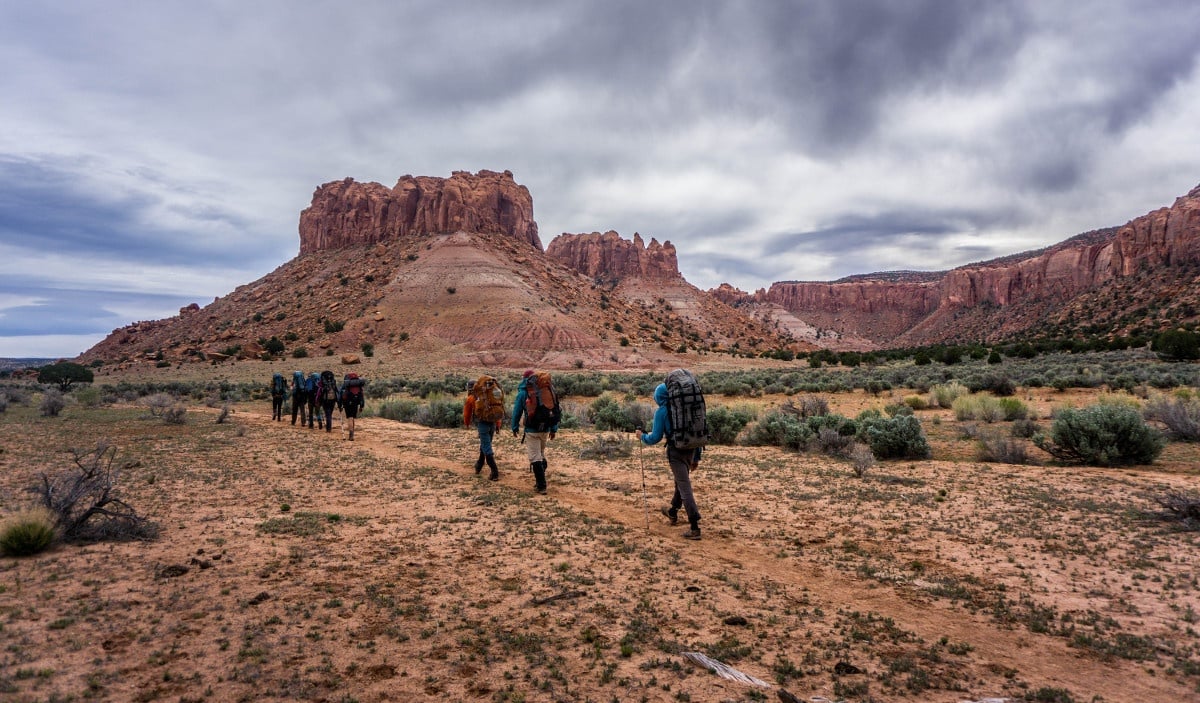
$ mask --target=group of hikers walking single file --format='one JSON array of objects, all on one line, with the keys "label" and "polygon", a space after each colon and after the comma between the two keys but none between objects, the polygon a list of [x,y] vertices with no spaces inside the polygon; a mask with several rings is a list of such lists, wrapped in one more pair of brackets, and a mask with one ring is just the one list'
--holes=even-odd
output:
[{"label": "group of hikers walking single file", "polygon": [[301,427],[332,430],[335,408],[344,414],[345,420],[344,428],[348,433],[348,440],[354,440],[355,420],[365,404],[364,381],[355,373],[347,373],[340,384],[331,370],[306,375],[298,370],[293,372],[290,387],[281,373],[275,373],[271,382],[272,421],[283,421],[283,403],[291,396],[291,424],[295,425],[299,419]]},{"label": "group of hikers walking single file", "polygon": [[[654,399],[657,405],[650,433],[639,427],[634,430],[638,441],[647,447],[665,440],[667,461],[673,476],[674,491],[670,504],[660,510],[672,525],[678,524],[680,508],[684,511],[690,528],[682,534],[687,540],[701,539],[700,516],[691,483],[691,472],[696,469],[708,437],[705,401],[699,383],[690,371],[676,368],[654,390]],[[561,410],[550,372],[529,369],[525,371],[519,384],[510,414],[510,429],[514,438],[520,436],[526,450],[536,493],[547,493],[547,443],[556,437],[561,417]],[[484,374],[469,386],[463,413],[464,426],[475,426],[479,439],[478,455],[474,464],[475,474],[481,474],[484,464],[489,467],[489,480],[496,481],[500,476],[493,449],[494,435],[502,428],[505,414],[504,392],[496,378]]]},{"label": "group of hikers walking single file", "polygon": [[[497,481],[501,478],[492,443],[497,432],[502,430],[507,415],[512,436],[524,443],[537,494],[547,493],[548,460],[546,454],[548,442],[556,438],[562,413],[550,372],[527,369],[518,385],[511,411],[507,412],[503,388],[497,378],[485,374],[469,385],[463,407],[463,425],[476,428],[479,444],[473,471],[478,475],[486,464],[489,469],[488,480]],[[690,526],[683,534],[686,539],[700,540],[700,517],[691,482],[691,472],[696,469],[708,437],[705,401],[698,381],[690,371],[675,368],[655,389],[653,396],[657,406],[649,433],[639,426],[634,431],[639,442],[647,447],[665,441],[667,462],[673,477],[674,491],[670,504],[660,510],[673,526],[679,523],[681,508]],[[283,405],[291,395],[291,423],[331,432],[335,408],[345,414],[344,428],[349,440],[354,440],[355,420],[365,404],[364,380],[349,372],[339,384],[332,371],[326,370],[319,374],[294,371],[290,387],[281,373],[274,373],[271,390],[273,422],[284,420]]]}]

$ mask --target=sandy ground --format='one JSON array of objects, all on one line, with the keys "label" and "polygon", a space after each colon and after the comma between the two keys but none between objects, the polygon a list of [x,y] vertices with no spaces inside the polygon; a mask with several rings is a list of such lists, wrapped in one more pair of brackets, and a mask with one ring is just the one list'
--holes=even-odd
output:
[{"label": "sandy ground", "polygon": [[[767,448],[712,447],[694,478],[705,539],[691,543],[659,513],[671,490],[661,446],[610,459],[580,459],[598,435],[590,430],[563,431],[550,447],[549,495],[535,495],[522,447],[507,433],[496,441],[502,477],[496,484],[473,474],[474,432],[430,429],[373,418],[362,419],[354,443],[332,433],[273,422],[266,404],[243,404],[219,425],[216,410],[193,405],[184,426],[167,425],[140,408],[70,408],[59,418],[43,418],[30,406],[11,405],[0,417],[0,512],[26,504],[38,474],[68,469],[67,449],[109,440],[132,465],[119,476],[119,493],[162,529],[156,541],[63,545],[31,558],[0,558],[0,701],[297,701],[730,701],[775,699],[776,691],[720,678],[682,656],[697,651],[806,700],[977,700],[1200,701],[1198,536],[1146,515],[1166,491],[1198,489],[1197,447],[1173,443],[1155,466],[1110,469],[981,464],[948,411],[919,412],[935,451],[931,461],[882,462],[860,479],[840,460]],[[859,393],[830,399],[843,415],[884,402]],[[1068,396],[1026,396],[1044,412]]]}]

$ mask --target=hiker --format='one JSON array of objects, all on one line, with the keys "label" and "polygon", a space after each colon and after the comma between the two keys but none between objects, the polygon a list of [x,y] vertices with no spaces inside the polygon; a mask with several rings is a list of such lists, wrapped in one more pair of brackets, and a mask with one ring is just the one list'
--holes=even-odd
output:
[{"label": "hiker", "polygon": [[331,432],[334,407],[338,404],[339,391],[334,373],[329,370],[321,371],[317,392],[317,399],[325,418],[325,429],[327,433]]},{"label": "hiker", "polygon": [[314,426],[314,417],[318,429],[323,427],[318,394],[318,390],[320,379],[319,375],[315,371],[307,377],[305,384],[305,391],[307,400],[308,418],[308,426],[311,430]]},{"label": "hiker", "polygon": [[287,397],[287,385],[282,373],[277,372],[273,376],[271,389],[272,409],[272,421],[282,421],[282,410],[283,404]]},{"label": "hiker", "polygon": [[515,438],[523,416],[525,432],[521,442],[527,442],[527,452],[535,481],[535,490],[540,494],[546,494],[546,481],[547,461],[545,455],[546,442],[555,438],[561,414],[549,372],[536,372],[531,369],[525,371],[517,393],[512,412],[511,429]]},{"label": "hiker", "polygon": [[297,416],[299,415],[301,427],[307,423],[306,415],[308,402],[305,391],[306,379],[302,371],[294,371],[292,383],[292,425],[296,424]]},{"label": "hiker", "polygon": [[[678,512],[680,507],[684,508],[690,527],[683,534],[684,539],[697,540],[701,538],[699,523],[701,517],[696,503],[689,474],[697,468],[707,433],[703,396],[693,375],[688,371],[677,370],[668,375],[668,381],[658,385],[653,393],[657,406],[651,431],[648,435],[639,427],[634,430],[643,445],[653,445],[665,438],[667,459],[674,479],[674,491],[670,505],[661,509],[672,525],[678,524]],[[685,386],[690,379],[692,394],[676,392],[674,399],[668,386],[680,387],[675,378],[679,372]]]},{"label": "hiker", "polygon": [[354,441],[355,421],[359,412],[365,405],[364,380],[359,378],[357,374],[352,372],[345,376],[339,395],[338,404],[345,414],[349,440]]},{"label": "hiker", "polygon": [[499,479],[498,468],[493,454],[492,441],[495,434],[501,428],[504,418],[504,398],[503,391],[498,381],[492,376],[482,375],[469,387],[463,413],[464,426],[470,427],[474,422],[479,438],[479,454],[474,466],[475,474],[480,474],[485,461],[490,470],[488,480],[495,481]]}]

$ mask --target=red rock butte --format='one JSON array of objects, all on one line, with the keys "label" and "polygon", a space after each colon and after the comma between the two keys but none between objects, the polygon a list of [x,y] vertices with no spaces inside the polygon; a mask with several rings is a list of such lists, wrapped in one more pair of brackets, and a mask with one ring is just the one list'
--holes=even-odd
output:
[{"label": "red rock butte", "polygon": [[675,247],[668,241],[661,244],[653,237],[646,246],[638,233],[634,233],[632,241],[623,239],[614,230],[603,233],[577,234],[564,233],[552,240],[546,251],[548,256],[591,278],[601,280],[618,280],[632,275],[650,278],[680,278]]},{"label": "red rock butte", "polygon": [[299,225],[300,255],[390,240],[402,237],[452,233],[462,231],[508,235],[542,249],[533,212],[532,198],[527,188],[516,183],[510,171],[498,172],[482,170],[475,174],[464,171],[456,171],[448,178],[404,175],[390,188],[374,182],[360,183],[350,178],[324,184],[316,189],[310,206],[301,212]]}]

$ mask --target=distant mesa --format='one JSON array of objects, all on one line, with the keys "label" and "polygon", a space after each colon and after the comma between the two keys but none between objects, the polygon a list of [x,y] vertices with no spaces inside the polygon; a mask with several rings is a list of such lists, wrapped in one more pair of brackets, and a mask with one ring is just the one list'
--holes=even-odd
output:
[{"label": "distant mesa", "polygon": [[650,278],[681,279],[675,247],[668,241],[661,244],[653,237],[647,246],[636,232],[631,240],[622,239],[616,231],[602,233],[575,234],[565,233],[551,241],[545,253],[551,258],[591,278],[601,281],[615,281],[632,276]]},{"label": "distant mesa", "polygon": [[533,211],[532,198],[527,188],[516,183],[510,171],[496,172],[481,169],[477,174],[459,170],[447,178],[404,175],[390,188],[374,182],[360,183],[351,178],[324,184],[314,192],[311,205],[301,212],[299,226],[301,256],[321,251],[387,241],[408,236],[450,234],[461,231],[512,236],[542,250]]},{"label": "distant mesa", "polygon": [[[1047,248],[964,266],[935,274],[916,275],[909,271],[855,276],[833,282],[777,282],[750,295],[725,284],[709,292],[733,307],[771,311],[779,307],[817,327],[867,339],[877,346],[913,346],[957,340],[1002,339],[1033,330],[1059,315],[1059,311],[1078,308],[1083,324],[1098,322],[1097,314],[1114,317],[1121,312],[1099,304],[1100,291],[1115,291],[1139,275],[1154,273],[1165,281],[1170,270],[1186,277],[1188,267],[1200,262],[1200,185],[1168,207],[1155,210],[1124,225],[1081,234]],[[1146,289],[1141,295],[1152,301],[1155,292]],[[1139,287],[1154,288],[1148,279]],[[1140,308],[1126,297],[1129,308]],[[1080,296],[1098,298],[1089,303]]]}]

